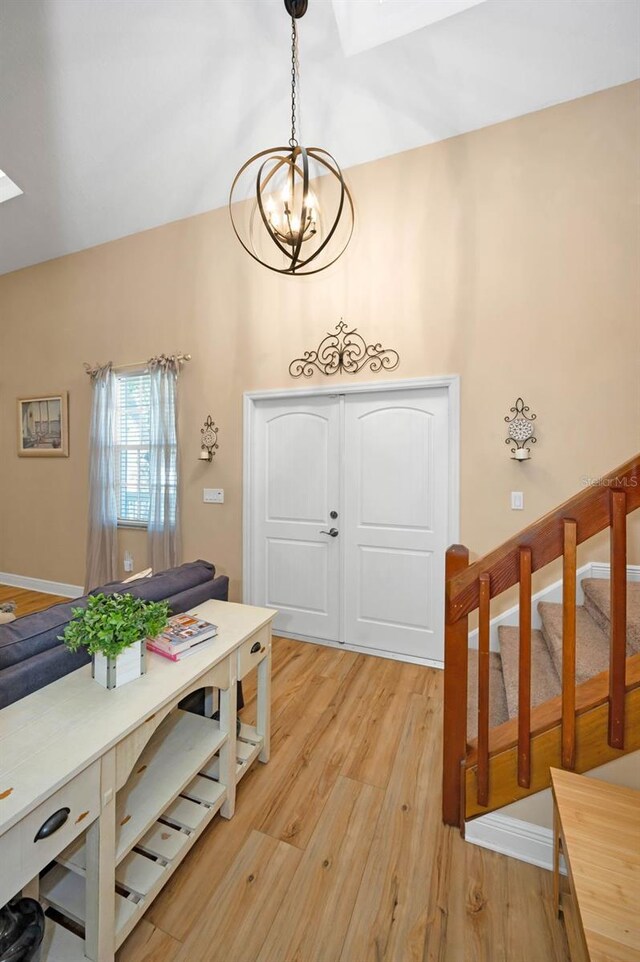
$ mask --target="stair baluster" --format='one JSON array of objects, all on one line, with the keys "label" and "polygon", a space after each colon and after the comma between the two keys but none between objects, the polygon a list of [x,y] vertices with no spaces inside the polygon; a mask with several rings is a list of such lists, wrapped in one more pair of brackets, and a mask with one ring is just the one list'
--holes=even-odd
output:
[{"label": "stair baluster", "polygon": [[611,490],[611,501],[610,558],[611,622],[609,692],[608,742],[611,747],[624,749],[624,722],[626,678],[626,619],[627,597],[626,568],[626,493],[620,490]]},{"label": "stair baluster", "polygon": [[455,619],[450,601],[449,592],[453,577],[469,567],[469,553],[467,548],[461,545],[453,545],[446,551],[445,566],[446,583],[445,602],[445,663],[448,669],[444,674],[443,719],[443,820],[450,825],[462,826],[464,819],[464,809],[462,804],[463,778],[467,747],[466,735],[467,717],[468,637],[468,615]]},{"label": "stair baluster", "polygon": [[477,796],[478,804],[486,806],[488,804],[489,790],[489,689],[490,682],[489,671],[490,631],[490,574],[482,573],[479,578],[479,630],[478,653],[478,732],[477,739],[478,755],[477,778]]},{"label": "stair baluster", "polygon": [[519,609],[518,718],[518,784],[525,788],[530,788],[530,753],[531,681],[531,599],[532,595],[531,582],[531,548],[522,545],[519,549]]},{"label": "stair baluster", "polygon": [[573,770],[575,766],[575,704],[576,682],[576,577],[577,525],[575,520],[563,519],[563,621],[562,654],[562,764],[564,768]]}]

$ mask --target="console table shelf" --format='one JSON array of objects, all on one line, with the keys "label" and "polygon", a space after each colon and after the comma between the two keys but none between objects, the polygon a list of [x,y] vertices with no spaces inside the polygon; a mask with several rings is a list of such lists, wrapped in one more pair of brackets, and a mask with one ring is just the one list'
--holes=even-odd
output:
[{"label": "console table shelf", "polygon": [[[86,918],[86,891],[84,879],[74,872],[58,864],[53,867],[43,878],[40,891],[41,897],[52,907],[72,921],[84,927]],[[136,903],[116,893],[115,899],[116,907],[116,930],[124,927],[135,911]]]},{"label": "console table shelf", "polygon": [[[253,726],[242,724],[235,745],[236,763],[236,783],[238,783],[264,749],[264,740],[257,732]],[[201,771],[213,780],[219,780],[219,758],[213,758]]]},{"label": "console table shelf", "polygon": [[177,709],[163,721],[140,756],[128,781],[118,793],[116,811],[116,865],[120,862],[174,799],[179,795],[206,763],[226,743],[227,735],[221,731],[217,721]]},{"label": "console table shelf", "polygon": [[51,919],[46,917],[45,934],[41,949],[41,956],[48,962],[87,962],[84,952],[84,943],[82,939]]}]

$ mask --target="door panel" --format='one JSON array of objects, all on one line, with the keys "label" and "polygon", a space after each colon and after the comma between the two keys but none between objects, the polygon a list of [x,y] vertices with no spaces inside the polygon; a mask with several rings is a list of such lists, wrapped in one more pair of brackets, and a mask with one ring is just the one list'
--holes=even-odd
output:
[{"label": "door panel", "polygon": [[256,405],[255,442],[252,472],[253,510],[255,521],[252,537],[252,603],[279,609],[274,624],[275,629],[330,640],[340,640],[340,553],[338,540],[319,533],[330,526],[329,512],[339,508],[339,453],[340,439],[339,406],[336,398],[293,399],[289,401],[263,401]]},{"label": "door panel", "polygon": [[[406,551],[387,548],[368,547],[360,545],[359,580],[359,618],[361,622],[402,628],[407,626],[425,631],[433,631],[432,556],[432,552]],[[426,590],[415,591],[415,585],[426,586]]]},{"label": "door panel", "polygon": [[345,641],[359,646],[437,660],[443,658],[443,614],[442,591],[448,515],[448,406],[446,390],[427,389],[345,397],[345,508],[341,526],[346,577],[344,589]]},{"label": "door panel", "polygon": [[358,511],[360,526],[397,527],[431,529],[433,487],[429,484],[429,471],[433,460],[432,445],[432,416],[430,412],[402,407],[373,410],[361,416],[359,424],[360,492]]},{"label": "door panel", "polygon": [[327,416],[299,411],[289,411],[274,417],[266,422],[266,450],[267,520],[323,524],[327,511],[327,472],[329,432]]},{"label": "door panel", "polygon": [[329,562],[329,544],[268,538],[266,542],[268,579],[266,601],[267,606],[281,609],[285,608],[310,613],[329,614],[328,586],[330,581]]}]

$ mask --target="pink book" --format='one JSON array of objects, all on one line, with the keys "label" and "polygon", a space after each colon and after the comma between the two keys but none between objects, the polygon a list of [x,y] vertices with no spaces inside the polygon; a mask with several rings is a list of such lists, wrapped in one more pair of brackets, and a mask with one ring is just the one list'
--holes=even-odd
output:
[{"label": "pink book", "polygon": [[177,653],[172,653],[167,651],[162,647],[156,645],[153,641],[147,640],[147,649],[164,657],[175,662],[181,661],[185,658],[197,653],[211,646],[206,642],[213,639],[206,639],[205,641],[197,643],[188,649]]}]

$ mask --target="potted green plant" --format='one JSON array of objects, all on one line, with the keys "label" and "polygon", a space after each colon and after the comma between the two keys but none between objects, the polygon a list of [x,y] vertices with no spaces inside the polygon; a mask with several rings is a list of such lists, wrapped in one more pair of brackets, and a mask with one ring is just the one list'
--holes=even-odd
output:
[{"label": "potted green plant", "polygon": [[93,678],[107,689],[115,688],[144,674],[146,669],[145,638],[156,636],[166,628],[170,610],[167,602],[148,602],[128,594],[114,594],[107,596],[101,593],[88,597],[86,607],[72,609],[72,618],[65,629],[61,639],[69,650],[75,651],[83,645],[93,657]]}]

